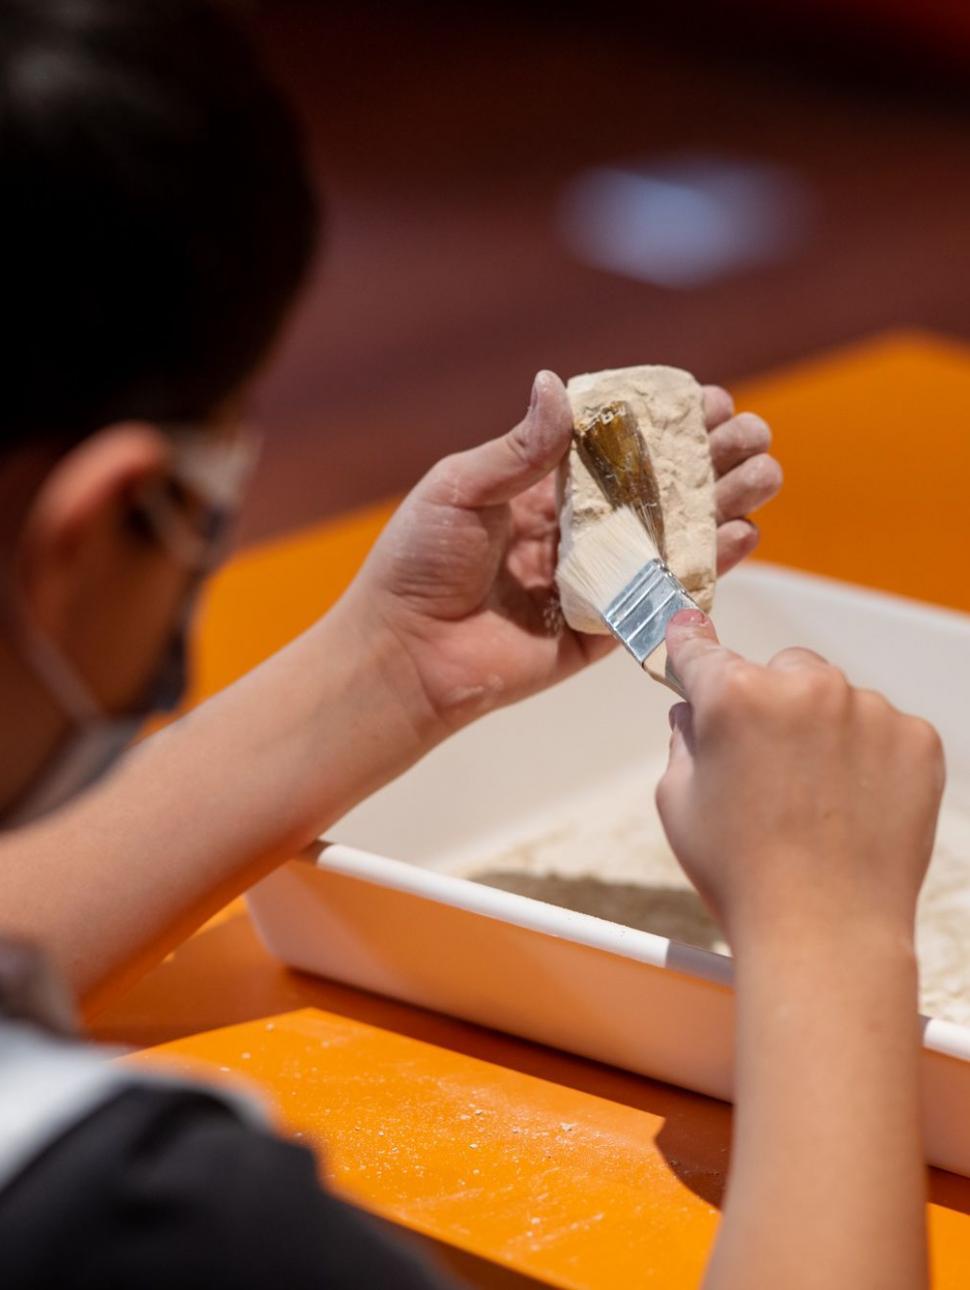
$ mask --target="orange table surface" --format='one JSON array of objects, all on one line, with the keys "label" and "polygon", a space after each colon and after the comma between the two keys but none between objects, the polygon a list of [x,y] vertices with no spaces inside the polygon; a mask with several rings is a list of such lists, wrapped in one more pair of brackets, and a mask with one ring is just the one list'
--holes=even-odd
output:
[{"label": "orange table surface", "polygon": [[[141,1048],[158,1045],[147,1059],[206,1064],[217,1078],[250,1077],[268,1091],[287,1129],[318,1149],[331,1184],[376,1214],[434,1240],[448,1261],[476,1285],[538,1284],[586,1290],[639,1286],[696,1287],[716,1228],[729,1148],[730,1109],[715,1101],[281,968],[259,945],[240,902],[207,925],[96,1021],[97,1035]],[[962,554],[970,545],[970,514],[964,498],[970,466],[970,346],[915,333],[878,338],[753,382],[736,391],[739,406],[756,408],[772,422],[786,477],[785,496],[764,515],[762,555],[768,559],[970,611],[970,586]],[[199,694],[220,689],[311,622],[344,588],[390,511],[381,506],[244,553],[214,581],[204,611],[200,639]],[[935,1172],[929,1215],[936,1288],[966,1287],[970,1273],[970,1181]]]}]

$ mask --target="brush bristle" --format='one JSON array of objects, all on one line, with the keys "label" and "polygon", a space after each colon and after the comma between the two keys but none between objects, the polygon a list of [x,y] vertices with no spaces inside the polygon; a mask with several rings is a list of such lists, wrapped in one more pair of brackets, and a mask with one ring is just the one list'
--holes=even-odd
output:
[{"label": "brush bristle", "polygon": [[588,526],[579,536],[558,569],[557,579],[561,587],[565,586],[600,615],[648,562],[658,558],[658,552],[636,514],[625,505]]}]

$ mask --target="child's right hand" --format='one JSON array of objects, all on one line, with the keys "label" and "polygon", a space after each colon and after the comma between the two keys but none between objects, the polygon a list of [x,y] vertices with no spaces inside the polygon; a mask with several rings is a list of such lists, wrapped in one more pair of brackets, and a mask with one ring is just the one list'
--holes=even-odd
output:
[{"label": "child's right hand", "polygon": [[852,687],[840,671],[809,650],[791,649],[778,654],[766,668],[751,663],[721,646],[707,617],[690,610],[674,619],[667,636],[670,659],[690,701],[673,709],[670,762],[657,790],[658,808],[672,846],[686,871],[723,925],[737,954],[751,938],[798,938],[848,929],[862,938],[869,932],[911,938],[917,897],[931,853],[945,775],[942,745],[935,729],[923,720],[901,714],[881,695]]},{"label": "child's right hand", "polygon": [[674,709],[670,764],[657,791],[661,815],[677,856],[724,925],[736,957],[735,1116],[730,1179],[717,1247],[704,1282],[705,1290],[842,1290],[924,1290],[928,1283],[924,1209],[926,1187],[920,1126],[919,1040],[913,926],[917,896],[930,856],[945,773],[940,739],[926,722],[900,714],[882,696],[852,687],[838,670],[809,650],[786,650],[762,668],[721,647],[707,618],[693,612],[678,617],[667,632],[669,655],[690,702]]}]

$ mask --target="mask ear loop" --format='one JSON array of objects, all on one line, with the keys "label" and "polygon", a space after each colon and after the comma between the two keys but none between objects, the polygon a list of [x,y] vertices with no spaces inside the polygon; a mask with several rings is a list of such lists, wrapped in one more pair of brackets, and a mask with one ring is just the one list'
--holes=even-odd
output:
[{"label": "mask ear loop", "polygon": [[14,616],[13,626],[23,659],[47,691],[59,704],[76,726],[99,720],[104,714],[93,693],[75,666],[68,661],[58,647],[21,612]]}]

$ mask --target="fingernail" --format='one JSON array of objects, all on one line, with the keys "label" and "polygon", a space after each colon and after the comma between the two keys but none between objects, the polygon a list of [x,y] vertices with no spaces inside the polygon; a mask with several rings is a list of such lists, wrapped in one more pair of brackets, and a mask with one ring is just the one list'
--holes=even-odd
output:
[{"label": "fingernail", "polygon": [[528,412],[534,411],[538,403],[539,397],[539,390],[541,378],[541,373],[538,373],[534,379],[531,394]]},{"label": "fingernail", "polygon": [[671,620],[672,624],[679,626],[700,626],[708,624],[710,620],[706,614],[698,609],[684,609],[675,614]]},{"label": "fingernail", "polygon": [[736,420],[742,420],[752,428],[769,429],[767,421],[760,415],[752,411],[746,410],[736,415]]}]

